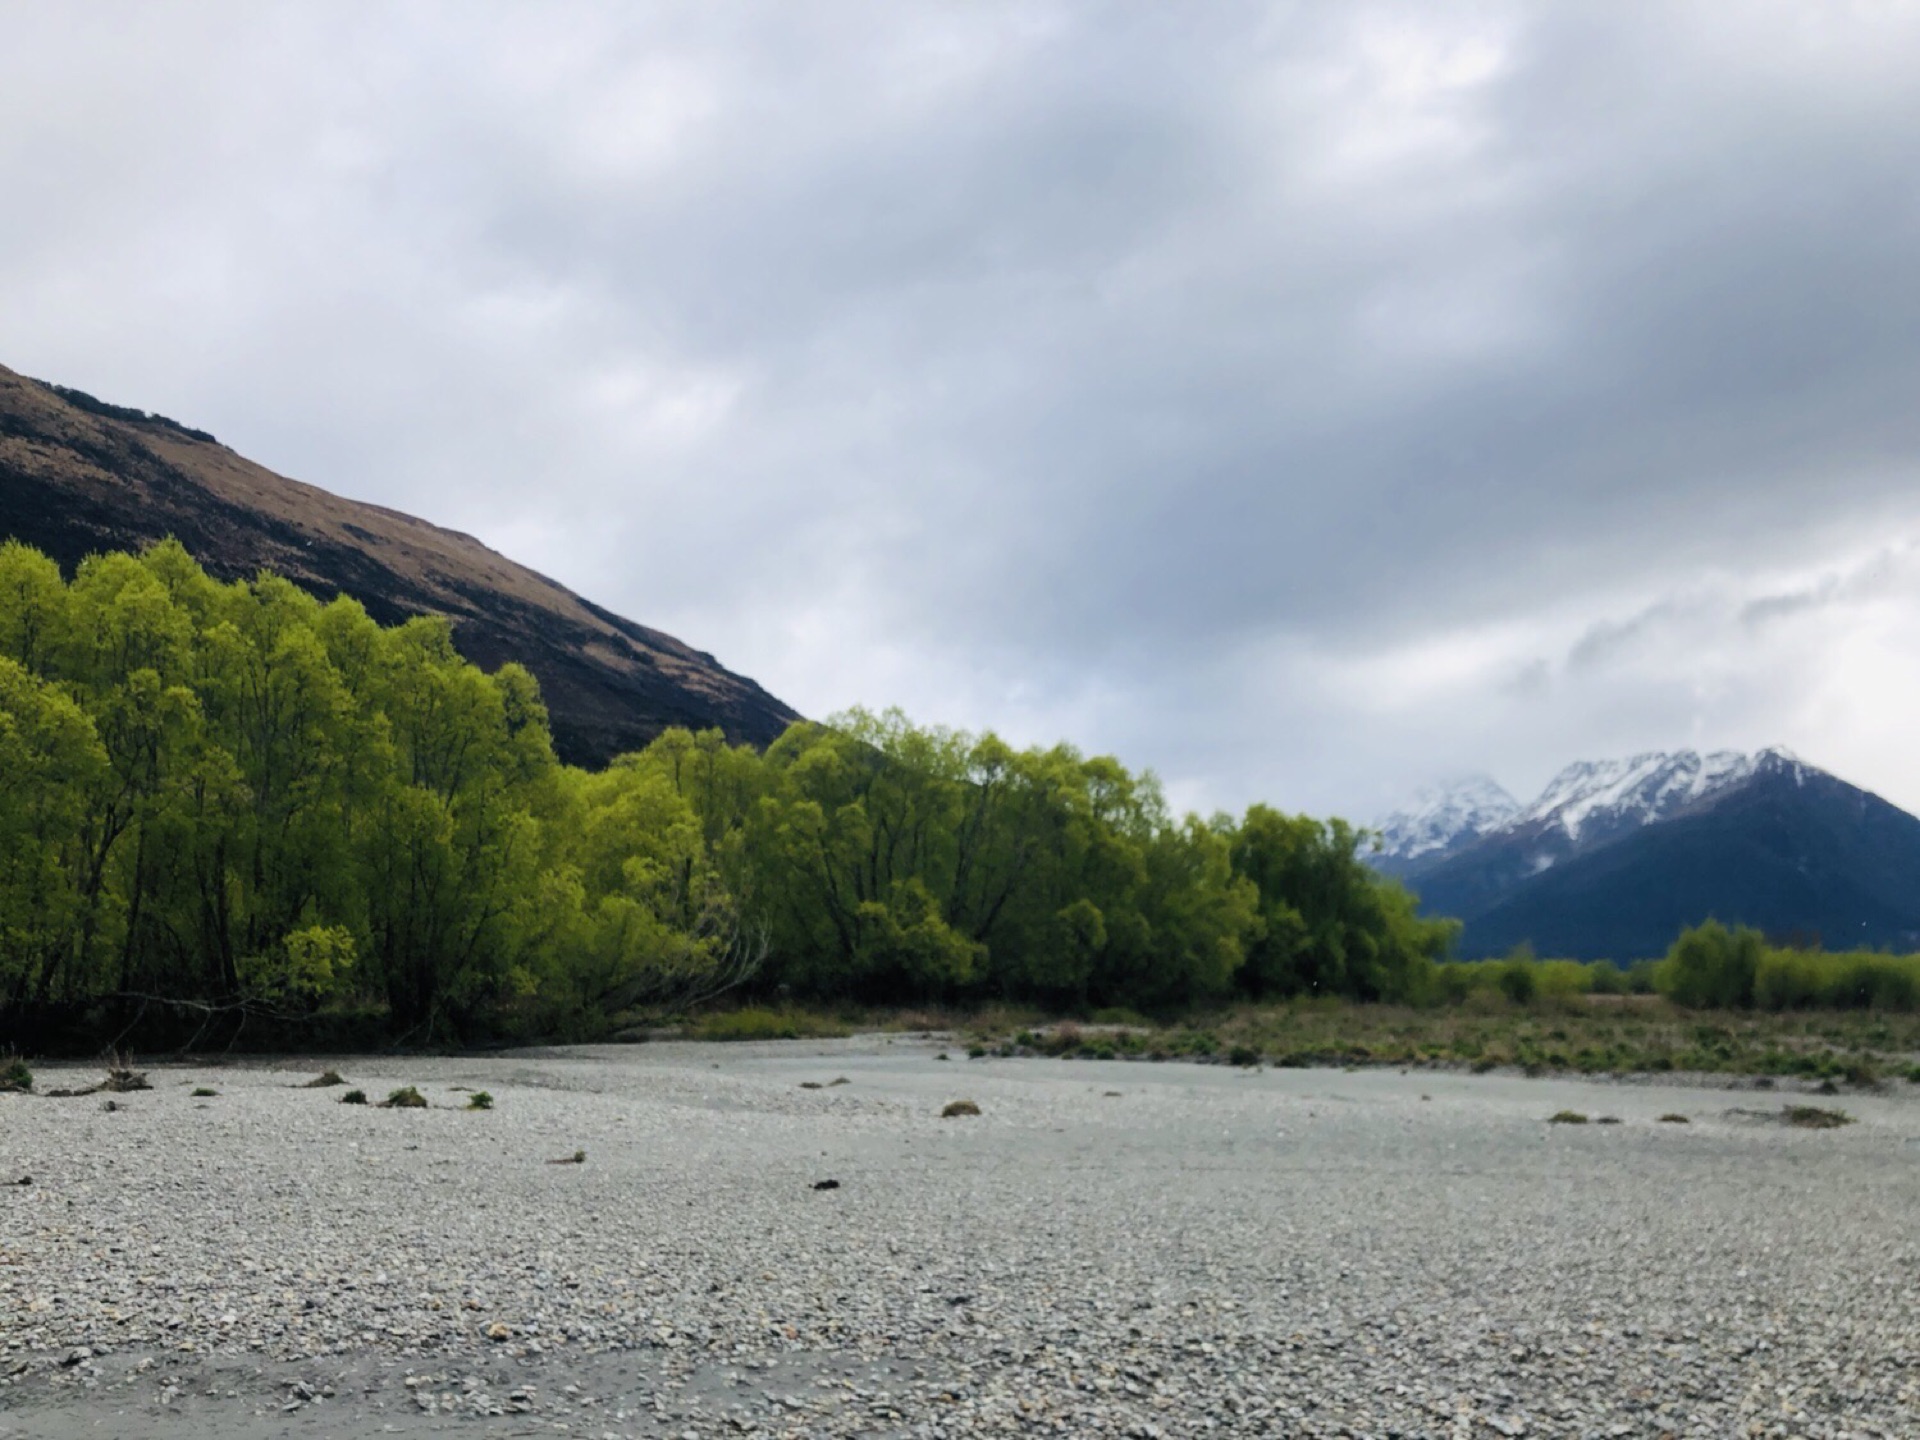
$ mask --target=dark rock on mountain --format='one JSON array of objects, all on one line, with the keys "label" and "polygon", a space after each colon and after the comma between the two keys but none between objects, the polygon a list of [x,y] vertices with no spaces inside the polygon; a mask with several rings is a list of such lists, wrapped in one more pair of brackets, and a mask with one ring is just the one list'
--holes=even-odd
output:
[{"label": "dark rock on mountain", "polygon": [[516,660],[537,676],[551,714],[556,750],[570,762],[595,765],[643,745],[668,726],[719,727],[735,740],[765,745],[798,716],[754,683],[681,641],[614,615],[463,534],[276,475],[219,444],[204,431],[0,369],[0,537],[17,538],[49,554],[70,572],[87,553],[139,548],[172,534],[213,574],[229,581],[271,568],[323,598],[350,594],[385,624],[428,612],[449,616],[460,653],[488,670]]},{"label": "dark rock on mountain", "polygon": [[1470,846],[1413,881],[1426,913],[1455,915],[1466,923],[1460,951],[1467,958],[1501,954],[1524,941],[1544,956],[1628,960],[1663,954],[1680,930],[1709,918],[1754,926],[1774,937],[1819,942],[1830,948],[1920,947],[1920,820],[1881,799],[1780,752],[1763,752],[1744,776],[1705,794],[1681,810],[1525,874],[1526,838],[1511,833]]}]

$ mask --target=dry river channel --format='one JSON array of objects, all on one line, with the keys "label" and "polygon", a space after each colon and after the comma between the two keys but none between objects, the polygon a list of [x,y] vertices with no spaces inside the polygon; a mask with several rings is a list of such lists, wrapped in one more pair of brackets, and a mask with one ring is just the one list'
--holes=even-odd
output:
[{"label": "dry river channel", "polygon": [[[1413,1071],[1246,1070],[1185,1064],[974,1058],[942,1037],[865,1037],[848,1041],[567,1048],[461,1058],[358,1057],[149,1066],[154,1089],[115,1096],[0,1095],[0,1440],[82,1437],[842,1436],[1782,1437],[1920,1437],[1920,1091],[1909,1085],[1830,1099],[1857,1123],[1818,1131],[1782,1124],[1789,1087],[1548,1079]],[[301,1083],[329,1064],[375,1100],[411,1083],[428,1109],[358,1107]],[[39,1089],[84,1085],[97,1068],[44,1065]],[[941,1119],[962,1098],[982,1113]],[[1596,1123],[1548,1124],[1563,1109]]]}]

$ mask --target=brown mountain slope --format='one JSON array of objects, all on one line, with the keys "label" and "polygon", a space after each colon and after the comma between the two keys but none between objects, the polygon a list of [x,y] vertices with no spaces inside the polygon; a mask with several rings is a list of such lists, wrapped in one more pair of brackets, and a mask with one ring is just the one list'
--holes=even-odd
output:
[{"label": "brown mountain slope", "polygon": [[459,532],[281,477],[239,456],[204,433],[0,369],[0,537],[17,538],[49,554],[69,571],[88,553],[137,548],[169,535],[177,537],[211,573],[228,580],[271,568],[326,599],[346,592],[386,624],[427,612],[449,616],[460,653],[487,669],[518,660],[538,677],[551,714],[557,750],[571,762],[594,765],[644,744],[668,725],[719,726],[734,740],[766,744],[797,716],[778,699],[675,638],[619,618]]}]

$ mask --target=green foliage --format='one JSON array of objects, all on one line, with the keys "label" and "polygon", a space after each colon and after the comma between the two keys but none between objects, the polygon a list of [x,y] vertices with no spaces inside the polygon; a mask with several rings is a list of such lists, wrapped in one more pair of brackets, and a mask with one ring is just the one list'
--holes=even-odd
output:
[{"label": "green foliage", "polygon": [[708,1041],[753,1041],[843,1037],[851,1032],[850,1028],[825,1016],[789,1009],[778,1012],[762,1008],[747,1008],[706,1015],[689,1031],[691,1038]]},{"label": "green foliage", "polygon": [[1500,968],[1495,982],[1508,1000],[1517,1005],[1524,1005],[1532,1001],[1538,992],[1537,964],[1530,951],[1516,951]]},{"label": "green foliage", "polygon": [[31,1071],[24,1061],[17,1056],[0,1056],[0,1092],[28,1093],[32,1091],[34,1081]]},{"label": "green foliage", "polygon": [[382,1104],[382,1108],[428,1108],[428,1102],[415,1086],[404,1086],[392,1090]]},{"label": "green foliage", "polygon": [[1744,927],[1730,929],[1713,920],[1683,933],[1670,950],[1663,970],[1663,989],[1676,1003],[1689,1008],[1744,1008],[1752,1006],[1764,943],[1759,931]]},{"label": "green foliage", "polygon": [[465,1108],[476,1111],[483,1111],[493,1109],[494,1099],[489,1092],[482,1090],[475,1092],[471,1095]]},{"label": "green foliage", "polygon": [[340,1103],[350,1105],[365,1106],[369,1101],[364,1091],[356,1088],[346,1091],[340,1098]]},{"label": "green foliage", "polygon": [[[789,1004],[1034,1005],[1056,1014],[1176,1015],[1229,1000],[1347,999],[1539,1011],[1601,995],[1667,994],[1682,1006],[1843,1007],[1908,1013],[1920,1006],[1920,959],[1769,951],[1753,933],[1709,925],[1683,935],[1666,961],[1626,970],[1517,956],[1476,966],[1443,963],[1458,927],[1419,916],[1415,897],[1361,862],[1362,831],[1257,805],[1240,819],[1172,814],[1154,777],[1069,747],[1031,748],[861,711],[791,729],[765,753],[678,728],[594,774],[557,764],[536,683],[514,664],[488,675],[459,657],[444,619],[380,627],[350,598],[323,603],[274,575],[221,585],[171,541],[145,552],[90,557],[68,582],[44,555],[0,543],[0,1008],[102,1013],[176,1004],[184,1015],[267,1015],[287,1033],[373,1015],[389,1036],[418,1041],[474,1034],[596,1035],[651,1009],[687,1012],[732,989],[782,1007],[702,1020],[705,1033],[772,1037],[801,1029]],[[1600,1064],[1546,1042],[1513,1064]],[[1093,1036],[1078,1051],[1123,1053],[1119,1038]]]},{"label": "green foliage", "polygon": [[1260,921],[1239,981],[1242,991],[1257,998],[1282,998],[1294,995],[1336,995],[1365,1000],[1400,1000],[1412,997],[1428,983],[1431,965],[1445,956],[1459,928],[1455,922],[1419,918],[1414,897],[1397,883],[1378,876],[1357,858],[1363,836],[1341,821],[1286,815],[1256,804],[1231,834],[1234,872],[1254,887]]}]

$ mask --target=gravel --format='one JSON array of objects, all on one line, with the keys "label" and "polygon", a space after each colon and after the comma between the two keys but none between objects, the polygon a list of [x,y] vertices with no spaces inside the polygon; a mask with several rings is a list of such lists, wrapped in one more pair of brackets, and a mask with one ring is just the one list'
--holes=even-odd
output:
[{"label": "gravel", "polygon": [[[0,1183],[0,1231],[0,1437],[477,1434],[632,1436],[1258,1435],[1380,1437],[1920,1436],[1920,1094],[1907,1086],[1837,1100],[1859,1123],[1825,1132],[1776,1123],[1793,1095],[1427,1072],[1239,1071],[1224,1067],[995,1059],[938,1064],[939,1041],[866,1037],[854,1041],[570,1048],[488,1057],[146,1067],[155,1089],[102,1099],[0,1095]],[[372,1098],[417,1085],[430,1109],[357,1108],[302,1083],[329,1065]],[[44,1065],[39,1088],[85,1085],[94,1071]],[[1616,1125],[1548,1125],[1561,1109],[1618,1119]],[[979,1103],[978,1118],[940,1118],[960,1098]]]}]

